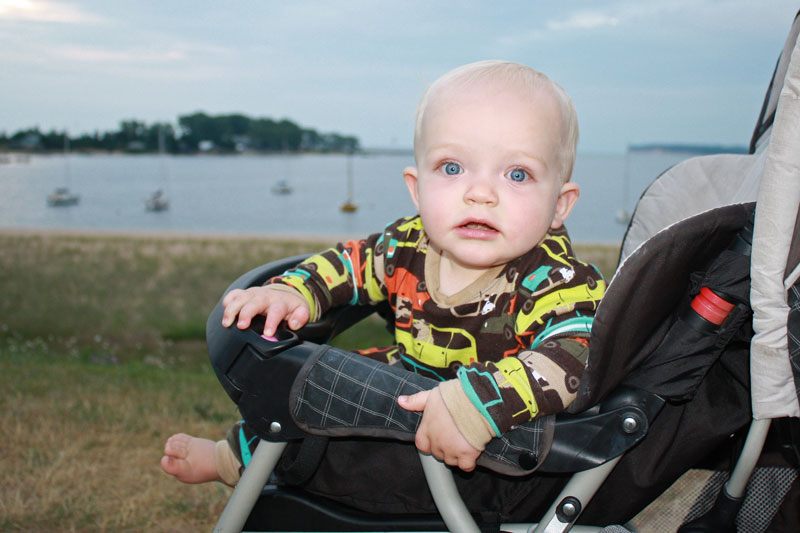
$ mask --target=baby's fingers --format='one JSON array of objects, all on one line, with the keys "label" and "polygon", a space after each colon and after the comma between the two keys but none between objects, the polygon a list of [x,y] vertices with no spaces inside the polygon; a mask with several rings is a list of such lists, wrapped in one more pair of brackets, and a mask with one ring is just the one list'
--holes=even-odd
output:
[{"label": "baby's fingers", "polygon": [[398,397],[398,404],[404,409],[410,411],[424,411],[427,404],[428,398],[430,391],[421,391],[411,395],[402,395]]},{"label": "baby's fingers", "polygon": [[234,289],[225,295],[222,302],[223,306],[223,314],[222,323],[223,327],[228,327],[232,325],[240,310],[246,301],[246,300],[241,297],[245,294],[245,291],[238,289]]},{"label": "baby's fingers", "polygon": [[297,306],[286,318],[287,322],[290,329],[295,330],[299,329],[307,323],[309,319],[310,312],[308,308],[304,306]]},{"label": "baby's fingers", "polygon": [[273,336],[280,323],[285,320],[289,328],[293,330],[301,329],[309,320],[310,311],[306,305],[293,305],[296,303],[291,301],[280,300],[271,305],[266,315],[264,335],[269,336]]},{"label": "baby's fingers", "polygon": [[310,312],[304,299],[299,294],[295,295],[287,292],[274,290],[267,287],[252,287],[246,290],[235,289],[229,292],[223,299],[224,309],[222,323],[223,327],[230,327],[235,321],[238,329],[245,329],[249,327],[254,316],[262,314],[266,316],[264,330],[265,336],[273,336],[278,326],[284,320],[288,320],[290,329],[299,329],[308,322]]},{"label": "baby's fingers", "polygon": [[460,457],[457,462],[458,468],[466,472],[470,472],[476,469],[476,460],[472,458],[468,458]]},{"label": "baby's fingers", "polygon": [[232,301],[236,299],[241,295],[245,293],[245,291],[241,289],[233,289],[225,294],[222,301],[223,306],[227,307]]},{"label": "baby's fingers", "polygon": [[[421,452],[425,454],[432,454],[431,442],[427,435],[421,431],[417,431],[415,438],[415,445],[417,449]],[[438,456],[434,455],[438,459],[442,459]]]},{"label": "baby's fingers", "polygon": [[263,334],[270,337],[274,335],[280,323],[286,318],[289,313],[288,309],[285,303],[279,301],[270,306],[266,314],[265,324]]}]

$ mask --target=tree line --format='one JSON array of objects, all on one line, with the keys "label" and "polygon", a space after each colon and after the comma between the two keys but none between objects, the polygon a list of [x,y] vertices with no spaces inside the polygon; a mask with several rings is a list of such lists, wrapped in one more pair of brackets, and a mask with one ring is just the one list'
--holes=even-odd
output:
[{"label": "tree line", "polygon": [[231,114],[211,116],[201,112],[179,117],[177,130],[172,124],[159,122],[150,124],[136,120],[124,120],[117,131],[96,132],[69,138],[67,131],[55,131],[43,132],[37,127],[19,131],[10,135],[0,131],[0,149],[17,151],[46,152],[69,150],[144,153],[152,152],[183,153],[211,152],[218,153],[259,152],[354,152],[360,149],[358,138],[334,133],[319,133],[313,129],[303,128],[287,119],[277,121],[267,118],[251,118],[241,114]]}]

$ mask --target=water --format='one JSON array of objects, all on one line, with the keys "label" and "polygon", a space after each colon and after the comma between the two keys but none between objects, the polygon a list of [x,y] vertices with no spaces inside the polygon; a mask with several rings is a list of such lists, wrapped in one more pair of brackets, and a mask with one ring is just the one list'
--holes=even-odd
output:
[{"label": "water", "polygon": [[[414,163],[411,154],[354,155],[349,162],[346,155],[200,156],[116,155],[91,155],[72,154],[6,159],[0,166],[0,228],[47,228],[261,235],[268,236],[363,236],[381,229],[387,223],[414,211],[402,178],[403,168]],[[581,185],[581,197],[567,224],[574,241],[619,243],[626,227],[615,219],[620,210],[632,211],[640,194],[660,172],[688,156],[683,153],[634,153],[626,155],[579,155],[572,179]],[[69,207],[47,207],[45,198],[53,189],[64,186],[81,195],[80,204]],[[156,189],[163,189],[171,204],[164,212],[146,212],[143,201]],[[351,165],[357,212],[345,213],[338,208],[347,198],[348,166]],[[286,180],[294,191],[289,195],[275,195],[270,190],[279,180]]]}]

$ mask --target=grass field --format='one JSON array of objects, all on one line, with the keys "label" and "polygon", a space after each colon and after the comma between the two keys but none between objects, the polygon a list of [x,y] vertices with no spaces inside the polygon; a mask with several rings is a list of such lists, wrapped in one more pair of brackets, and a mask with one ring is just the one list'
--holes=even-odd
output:
[{"label": "grass field", "polygon": [[[0,422],[4,437],[0,441],[0,531],[184,531],[211,530],[231,490],[219,484],[185,486],[163,474],[158,464],[165,439],[177,430],[219,439],[238,415],[208,366],[204,337],[206,317],[230,282],[249,269],[275,259],[321,249],[329,243],[298,242],[262,239],[30,234],[0,234]],[[610,246],[579,247],[579,255],[610,275],[616,262],[617,250]],[[383,335],[382,325],[372,320],[340,341],[340,345],[366,344]]]}]

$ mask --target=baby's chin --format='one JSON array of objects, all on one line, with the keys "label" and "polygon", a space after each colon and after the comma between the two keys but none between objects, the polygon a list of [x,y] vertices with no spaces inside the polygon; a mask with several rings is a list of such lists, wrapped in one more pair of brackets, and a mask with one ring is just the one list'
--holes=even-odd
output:
[{"label": "baby's chin", "polygon": [[492,254],[480,254],[468,251],[457,251],[455,252],[442,254],[443,257],[454,263],[458,267],[469,270],[488,270],[497,267],[503,266],[515,258],[498,257]]}]

